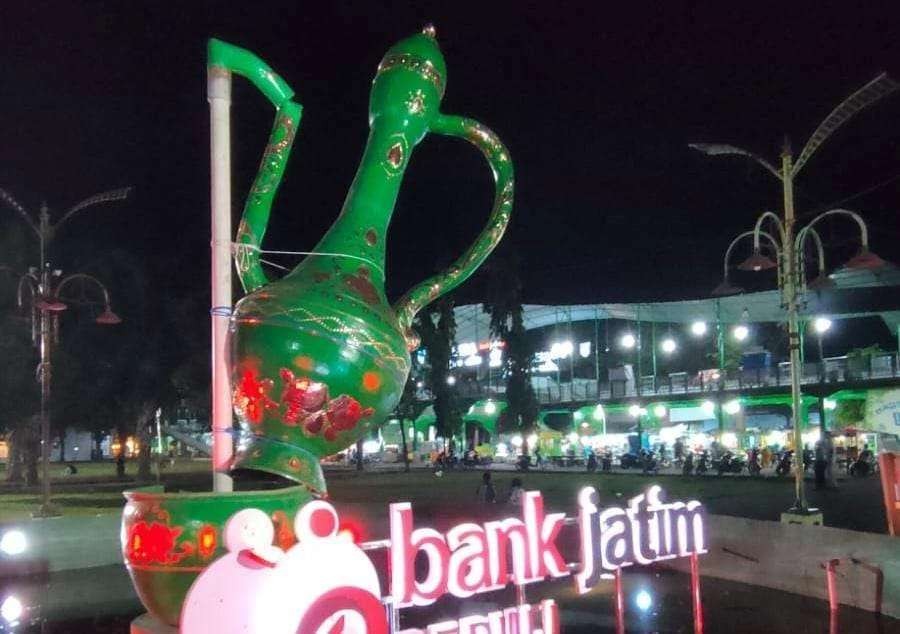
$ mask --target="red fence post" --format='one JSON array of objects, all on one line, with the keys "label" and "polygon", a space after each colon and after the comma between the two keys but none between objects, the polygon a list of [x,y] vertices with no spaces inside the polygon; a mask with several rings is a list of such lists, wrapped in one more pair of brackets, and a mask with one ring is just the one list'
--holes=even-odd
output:
[{"label": "red fence post", "polygon": [[889,533],[893,536],[900,536],[900,464],[900,454],[891,452],[884,452],[879,455],[880,471],[882,483],[882,488]]},{"label": "red fence post", "polygon": [[622,571],[619,567],[615,572],[615,601],[616,623],[616,630],[617,634],[625,634],[625,625],[624,602],[622,578]]},{"label": "red fence post", "polygon": [[703,634],[703,617],[701,597],[699,566],[698,555],[694,552],[690,557],[691,581],[691,591],[694,628],[695,634]]}]

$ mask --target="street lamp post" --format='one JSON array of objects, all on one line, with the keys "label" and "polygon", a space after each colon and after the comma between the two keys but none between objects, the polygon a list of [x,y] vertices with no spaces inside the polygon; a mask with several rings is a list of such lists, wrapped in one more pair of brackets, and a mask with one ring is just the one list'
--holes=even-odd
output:
[{"label": "street lamp post", "polygon": [[[33,342],[39,351],[38,379],[41,385],[40,413],[41,427],[41,460],[42,504],[34,516],[45,517],[59,515],[52,505],[49,468],[50,448],[50,417],[52,366],[52,349],[58,335],[57,322],[59,313],[67,309],[62,292],[68,285],[76,281],[89,283],[99,290],[104,311],[94,320],[100,325],[114,325],[122,321],[111,309],[108,291],[102,283],[91,275],[77,272],[63,277],[61,271],[53,270],[47,259],[47,250],[60,227],[82,210],[98,204],[126,199],[130,188],[125,188],[101,193],[90,197],[73,206],[55,223],[51,223],[49,210],[46,204],[42,204],[36,224],[26,209],[4,190],[0,189],[0,199],[20,215],[33,231],[39,242],[40,267],[32,269],[20,276],[17,291],[17,305],[23,307],[23,290],[27,288],[30,293],[30,307]],[[36,317],[39,323],[35,329]]]},{"label": "street lamp post", "polygon": [[[793,186],[794,180],[812,155],[832,133],[858,112],[898,89],[900,85],[886,74],[882,73],[839,104],[816,129],[795,161],[788,140],[782,148],[780,169],[760,156],[732,145],[714,144],[690,144],[692,148],[710,155],[739,155],[753,160],[781,181],[783,197],[783,219],[771,212],[765,212],[759,217],[753,231],[754,253],[738,268],[757,271],[780,266],[779,285],[782,291],[782,301],[787,314],[791,376],[792,416],[794,431],[795,465],[795,502],[789,513],[809,515],[803,482],[801,420],[799,305],[801,296],[807,285],[803,274],[802,255],[805,238],[813,232],[812,227],[825,216],[836,214],[848,214],[860,225],[862,247],[860,253],[847,264],[856,268],[875,268],[884,262],[869,252],[866,227],[859,216],[846,210],[835,210],[818,215],[800,231],[796,231]],[[763,234],[762,226],[767,220],[777,228],[775,237],[780,250],[776,249],[777,264],[760,252],[760,238]],[[815,239],[819,247],[820,267],[824,266],[822,259],[821,241],[816,233]]]}]

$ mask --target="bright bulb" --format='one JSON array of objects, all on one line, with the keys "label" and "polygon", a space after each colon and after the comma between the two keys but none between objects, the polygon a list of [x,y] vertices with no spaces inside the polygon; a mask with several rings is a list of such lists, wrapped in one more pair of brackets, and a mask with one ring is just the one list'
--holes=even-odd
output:
[{"label": "bright bulb", "polygon": [[456,380],[455,376],[449,374],[446,380],[446,383],[451,386],[455,385],[456,381]]},{"label": "bright bulb", "polygon": [[523,439],[521,435],[514,435],[510,440],[511,444],[515,447],[521,447],[523,443]]},{"label": "bright bulb", "polygon": [[637,608],[643,612],[648,611],[652,606],[652,597],[647,590],[642,589],[636,593],[634,601]]},{"label": "bright bulb", "polygon": [[734,338],[739,341],[745,341],[749,335],[749,331],[748,327],[743,325],[739,325],[734,328],[733,333]]},{"label": "bright bulb", "polygon": [[636,342],[636,338],[631,334],[629,333],[622,336],[620,340],[621,346],[627,349],[635,348]]},{"label": "bright bulb", "polygon": [[661,418],[665,417],[667,413],[667,409],[662,405],[658,405],[654,407],[654,414],[657,418]]},{"label": "bright bulb", "polygon": [[741,407],[741,403],[738,399],[734,399],[725,403],[726,404],[722,407],[727,414],[732,415],[736,414],[740,411]]},{"label": "bright bulb", "polygon": [[24,611],[24,607],[21,601],[14,595],[9,595],[0,605],[0,616],[9,624],[13,624],[19,621]]},{"label": "bright bulb", "polygon": [[674,339],[668,338],[663,340],[661,344],[661,348],[664,353],[669,354],[673,353],[677,349],[677,345]]},{"label": "bright bulb", "polygon": [[6,531],[0,539],[0,552],[10,556],[14,556],[22,554],[27,548],[27,540],[24,532],[17,529]]},{"label": "bright bulb", "polygon": [[628,410],[629,415],[635,418],[639,417],[641,413],[642,409],[640,406],[635,404],[630,406]]},{"label": "bright bulb", "polygon": [[489,414],[494,414],[496,411],[496,406],[494,402],[490,401],[489,401],[485,404],[484,409],[485,413],[491,415]]},{"label": "bright bulb", "polygon": [[715,413],[715,404],[711,401],[707,400],[701,404],[701,408],[704,414],[711,416]]},{"label": "bright bulb", "polygon": [[697,336],[701,336],[707,333],[707,324],[702,321],[695,321],[691,326],[691,331],[693,335]]},{"label": "bright bulb", "polygon": [[832,321],[825,317],[819,317],[814,320],[813,324],[815,331],[819,334],[823,334],[829,330],[832,325]]}]

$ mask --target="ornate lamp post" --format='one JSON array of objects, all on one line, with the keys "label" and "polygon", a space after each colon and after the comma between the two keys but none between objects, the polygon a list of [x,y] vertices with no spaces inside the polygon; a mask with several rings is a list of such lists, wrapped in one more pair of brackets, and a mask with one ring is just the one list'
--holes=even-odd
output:
[{"label": "ornate lamp post", "polygon": [[[861,232],[861,251],[846,265],[853,268],[875,268],[883,264],[883,260],[869,251],[867,231],[864,223],[858,215],[846,210],[832,210],[817,216],[798,232],[795,227],[793,182],[810,157],[832,133],[858,112],[898,89],[900,85],[885,74],[881,74],[839,104],[817,128],[795,161],[787,139],[782,151],[779,169],[760,156],[732,145],[714,144],[690,144],[692,148],[710,155],[738,155],[752,159],[781,181],[783,188],[783,218],[772,212],[764,212],[758,219],[752,233],[754,242],[753,254],[737,268],[756,271],[779,268],[778,280],[788,321],[791,375],[792,415],[794,430],[795,464],[802,465],[801,417],[799,305],[803,293],[808,287],[827,284],[828,279],[824,274],[824,257],[820,238],[812,227],[826,216],[839,214],[851,216],[859,225]],[[805,239],[811,234],[818,247],[820,276],[807,285],[804,274],[802,255]],[[795,469],[796,485],[796,497],[794,505],[788,514],[809,515],[803,484],[803,467],[798,465]],[[776,261],[763,254],[760,247],[761,236],[775,244]],[[765,234],[761,228],[767,221],[776,228],[772,235]],[[791,522],[790,517],[782,517]]]},{"label": "ornate lamp post", "polygon": [[[89,274],[75,273],[63,276],[61,271],[52,269],[46,257],[48,249],[58,229],[80,211],[97,204],[121,200],[127,197],[129,189],[125,188],[102,193],[88,198],[72,207],[55,223],[51,223],[48,207],[43,203],[36,223],[26,209],[4,190],[0,189],[0,199],[19,214],[33,230],[39,242],[41,268],[32,267],[18,278],[17,303],[21,308],[25,302],[24,293],[27,289],[32,325],[32,341],[39,350],[40,359],[37,370],[37,377],[41,384],[41,457],[42,503],[35,516],[45,517],[59,515],[49,499],[51,494],[49,468],[50,446],[50,406],[53,346],[58,342],[58,314],[68,309],[68,303],[91,304],[100,305],[104,308],[94,321],[102,325],[115,325],[122,321],[112,310],[107,289],[99,280]],[[64,290],[77,282],[81,282],[84,298],[88,286],[98,290],[100,301],[83,300],[66,302]]]}]

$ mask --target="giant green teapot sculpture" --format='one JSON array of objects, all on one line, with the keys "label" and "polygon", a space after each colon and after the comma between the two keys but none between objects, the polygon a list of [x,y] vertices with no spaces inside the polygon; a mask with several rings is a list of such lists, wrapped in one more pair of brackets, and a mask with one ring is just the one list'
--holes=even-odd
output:
[{"label": "giant green teapot sculpture", "polygon": [[[233,72],[249,78],[277,108],[276,122],[250,193],[236,239],[235,260],[241,281],[248,294],[234,308],[231,325],[233,403],[241,426],[234,466],[282,475],[297,485],[276,490],[194,493],[139,490],[125,493],[121,535],[123,556],[140,599],[149,612],[163,623],[177,624],[185,594],[199,573],[224,553],[224,522],[238,510],[251,507],[264,510],[274,522],[276,544],[287,549],[295,539],[288,520],[304,502],[327,491],[318,459],[345,448],[382,423],[397,404],[409,372],[409,351],[418,345],[410,326],[418,310],[467,279],[500,241],[509,220],[513,190],[512,166],[506,149],[493,133],[473,120],[439,113],[446,80],[446,68],[431,27],[391,48],[379,65],[370,95],[370,134],[363,158],[338,219],[307,258],[285,277],[270,283],[261,267],[260,249],[276,190],[281,180],[300,119],[301,107],[292,100],[293,91],[270,67],[249,52],[213,39],[209,48],[210,74]],[[386,234],[402,178],[413,151],[429,132],[465,138],[483,151],[495,175],[496,195],[488,224],[471,247],[449,269],[418,284],[391,307],[384,294]]]},{"label": "giant green teapot sculpture", "polygon": [[[275,104],[278,112],[271,139],[249,197],[238,232],[235,258],[241,282],[249,294],[236,305],[232,319],[232,382],[235,408],[243,433],[238,444],[234,466],[275,473],[306,485],[315,492],[326,491],[318,459],[343,449],[383,422],[399,401],[409,370],[409,352],[418,345],[410,323],[421,308],[459,285],[474,272],[501,239],[509,220],[513,196],[513,169],[507,150],[492,132],[473,120],[439,112],[446,83],[446,66],[431,26],[393,46],[381,61],[371,89],[369,111],[370,133],[363,157],[338,219],[306,259],[283,278],[269,283],[260,265],[260,244],[265,232],[271,203],[283,171],[299,121],[300,107],[290,101],[291,90],[267,67],[249,53],[218,41],[211,44],[211,62],[248,76]],[[385,253],[388,228],[402,179],[415,148],[430,133],[462,137],[477,146],[488,159],[496,184],[496,195],[488,223],[474,243],[449,269],[416,285],[392,307],[385,297]]]}]

